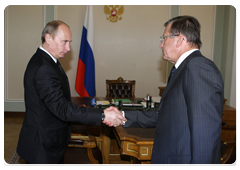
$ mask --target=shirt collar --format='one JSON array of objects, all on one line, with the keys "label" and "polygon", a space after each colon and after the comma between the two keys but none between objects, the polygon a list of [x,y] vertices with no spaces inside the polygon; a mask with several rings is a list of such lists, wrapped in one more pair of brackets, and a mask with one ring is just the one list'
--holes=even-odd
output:
[{"label": "shirt collar", "polygon": [[184,60],[192,53],[197,50],[199,49],[193,49],[191,50],[190,50],[181,55],[177,62],[176,62],[175,66],[176,70]]},{"label": "shirt collar", "polygon": [[57,59],[52,56],[49,52],[42,47],[42,44],[39,48],[45,52],[52,58],[55,63],[57,63]]}]

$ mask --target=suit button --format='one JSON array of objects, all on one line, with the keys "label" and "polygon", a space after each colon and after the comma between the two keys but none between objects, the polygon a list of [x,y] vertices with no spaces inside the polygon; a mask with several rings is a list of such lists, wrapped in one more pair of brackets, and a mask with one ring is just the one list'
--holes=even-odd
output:
[{"label": "suit button", "polygon": [[156,134],[158,134],[158,132],[160,131],[156,130]]}]

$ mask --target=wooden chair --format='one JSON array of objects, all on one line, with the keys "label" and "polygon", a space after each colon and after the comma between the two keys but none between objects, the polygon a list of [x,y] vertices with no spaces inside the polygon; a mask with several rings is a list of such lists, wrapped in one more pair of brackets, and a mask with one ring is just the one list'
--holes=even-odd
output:
[{"label": "wooden chair", "polygon": [[165,86],[163,87],[158,87],[159,91],[159,96],[161,97],[165,88]]},{"label": "wooden chair", "polygon": [[135,80],[124,80],[122,79],[124,78],[120,77],[116,80],[106,80],[106,97],[110,97],[115,98],[113,97],[120,98],[135,98]]},{"label": "wooden chair", "polygon": [[100,150],[97,145],[97,141],[95,137],[96,136],[93,136],[88,127],[89,126],[83,125],[73,124],[71,127],[71,139],[70,139],[68,147],[65,152],[64,163],[67,164],[102,164],[103,162],[102,158],[102,154]]}]

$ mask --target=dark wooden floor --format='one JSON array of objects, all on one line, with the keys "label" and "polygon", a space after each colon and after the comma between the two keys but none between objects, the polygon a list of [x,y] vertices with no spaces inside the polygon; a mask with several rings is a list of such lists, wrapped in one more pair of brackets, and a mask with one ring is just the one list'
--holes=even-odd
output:
[{"label": "dark wooden floor", "polygon": [[[7,162],[11,155],[15,149],[17,145],[19,135],[22,125],[24,117],[24,113],[13,113],[9,112],[11,113],[4,113],[4,160]],[[119,151],[117,142],[113,139],[111,139],[111,145],[110,150],[109,163],[112,164],[131,164],[130,157],[126,156],[121,156]],[[236,147],[233,151],[232,155],[228,161],[227,163],[230,164],[234,163],[236,159]],[[82,163],[84,164],[88,163],[83,161]],[[79,157],[83,157],[83,155],[79,155]]]},{"label": "dark wooden floor", "polygon": [[[4,113],[4,159],[6,163],[10,157],[15,149],[17,145],[19,135],[22,125],[24,117],[24,113],[20,112],[19,113],[13,112],[6,112],[8,113]],[[115,140],[111,140],[111,144],[109,162],[111,164],[130,164],[130,157],[125,156],[120,156],[120,152],[119,152],[117,143]],[[81,163],[85,164],[88,163],[87,159],[82,159],[83,160]],[[85,153],[82,153],[83,154],[78,157],[83,157],[84,154],[85,157]],[[87,161],[84,162],[84,160],[85,160]],[[80,154],[81,154],[81,152],[79,152]]]},{"label": "dark wooden floor", "polygon": [[7,162],[11,155],[15,149],[17,145],[19,135],[20,131],[20,130],[22,126],[24,115],[23,113],[4,113],[4,160]]}]

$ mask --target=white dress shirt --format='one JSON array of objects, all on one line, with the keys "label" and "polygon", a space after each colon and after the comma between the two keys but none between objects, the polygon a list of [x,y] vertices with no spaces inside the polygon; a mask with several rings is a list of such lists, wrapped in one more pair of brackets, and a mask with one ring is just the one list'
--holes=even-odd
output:
[{"label": "white dress shirt", "polygon": [[191,50],[190,50],[181,55],[179,59],[177,61],[175,65],[176,70],[184,60],[192,53],[197,50],[199,49],[193,49]]},{"label": "white dress shirt", "polygon": [[55,63],[57,63],[57,59],[52,56],[49,52],[42,47],[42,44],[39,48],[45,52],[52,58]]}]

